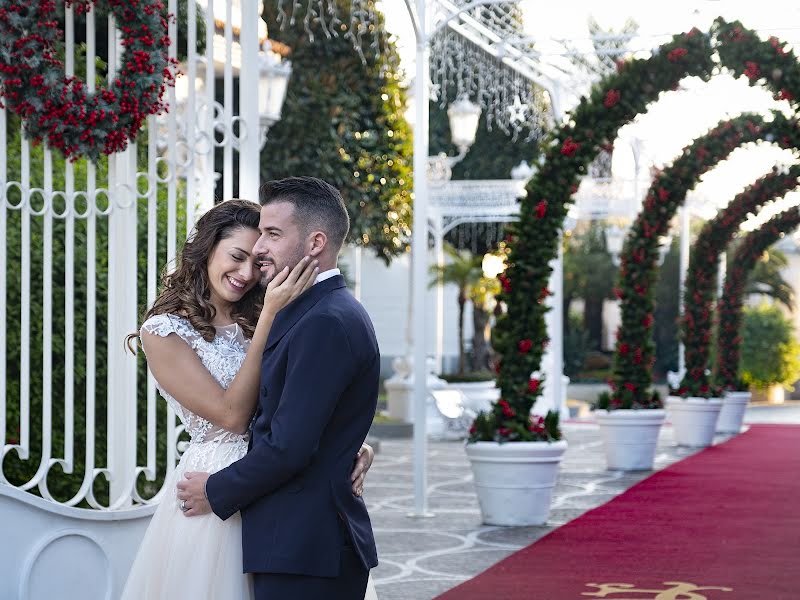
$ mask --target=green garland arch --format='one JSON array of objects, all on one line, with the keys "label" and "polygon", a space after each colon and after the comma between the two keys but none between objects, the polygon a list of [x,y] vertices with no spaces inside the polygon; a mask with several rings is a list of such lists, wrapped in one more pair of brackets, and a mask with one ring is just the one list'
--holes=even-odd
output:
[{"label": "green garland arch", "polygon": [[717,383],[725,389],[734,390],[740,388],[738,374],[741,343],[740,331],[742,319],[742,309],[744,294],[748,276],[765,250],[779,240],[781,236],[800,227],[800,207],[793,207],[773,218],[756,230],[748,234],[735,253],[733,262],[728,267],[722,296],[718,303],[719,324],[718,329],[718,349],[715,370]]},{"label": "green garland arch", "polygon": [[785,174],[775,169],[739,194],[713,219],[705,224],[692,249],[684,298],[685,313],[681,323],[681,334],[684,340],[686,364],[686,373],[678,391],[678,395],[695,397],[720,394],[712,385],[711,379],[706,373],[709,361],[709,349],[712,336],[714,300],[720,255],[734,238],[740,226],[748,217],[748,213],[755,213],[766,203],[782,196],[800,185],[800,165],[792,165]]},{"label": "green garland arch", "polygon": [[501,275],[502,291],[497,298],[507,309],[498,317],[493,336],[493,345],[502,358],[496,366],[502,401],[495,403],[489,413],[478,415],[469,440],[523,441],[556,439],[560,436],[555,416],[548,418],[543,432],[531,423],[529,414],[542,389],[541,382],[530,377],[538,369],[548,340],[545,323],[547,287],[551,272],[550,261],[556,257],[562,223],[577,187],[579,177],[585,173],[591,160],[614,140],[620,128],[641,113],[665,91],[675,89],[683,77],[696,76],[708,81],[715,69],[713,54],[715,49],[722,65],[738,75],[747,73],[752,83],[761,81],[760,72],[770,72],[770,79],[764,82],[777,96],[793,102],[800,93],[800,71],[793,53],[784,49],[784,44],[775,38],[765,42],[737,22],[729,23],[718,17],[708,35],[696,29],[675,37],[655,51],[651,57],[619,63],[618,72],[594,86],[588,98],[582,98],[565,123],[555,130],[546,151],[544,165],[529,182],[521,205],[519,221],[510,228],[506,274]]}]

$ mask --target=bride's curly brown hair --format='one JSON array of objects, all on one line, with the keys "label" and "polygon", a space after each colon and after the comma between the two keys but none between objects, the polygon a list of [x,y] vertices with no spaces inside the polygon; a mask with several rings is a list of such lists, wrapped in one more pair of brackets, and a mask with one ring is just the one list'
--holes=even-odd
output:
[{"label": "bride's curly brown hair", "polygon": [[[212,322],[217,312],[210,300],[210,288],[208,276],[208,262],[218,243],[244,228],[258,230],[260,213],[258,204],[240,199],[232,199],[221,203],[209,210],[199,219],[181,250],[176,269],[170,273],[165,266],[161,279],[163,288],[153,305],[144,315],[143,322],[154,315],[169,313],[185,316],[206,341],[212,341],[217,334]],[[263,306],[264,288],[258,283],[241,298],[232,308],[231,317],[242,329],[246,337],[252,338],[258,318]],[[130,334],[126,340],[128,346],[139,334]]]}]

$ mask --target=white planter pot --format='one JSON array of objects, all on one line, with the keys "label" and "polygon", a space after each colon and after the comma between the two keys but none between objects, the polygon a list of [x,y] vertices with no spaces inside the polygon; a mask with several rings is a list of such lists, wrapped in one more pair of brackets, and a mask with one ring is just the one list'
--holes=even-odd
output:
[{"label": "white planter pot", "polygon": [[716,428],[717,419],[722,406],[722,401],[718,398],[707,399],[696,397],[683,398],[674,396],[668,396],[666,404],[673,425],[675,441],[678,445],[693,447],[706,447],[712,444]]},{"label": "white planter pot", "polygon": [[471,464],[478,498],[484,523],[490,525],[518,526],[544,524],[548,519],[553,489],[556,484],[560,462],[567,447],[567,442],[562,440],[557,442],[510,442],[502,444],[494,442],[479,442],[466,444],[466,452]]},{"label": "white planter pot", "polygon": [[722,402],[722,407],[717,421],[716,430],[717,433],[739,433],[741,429],[746,408],[751,398],[751,393],[748,391],[730,391],[725,393]]},{"label": "white planter pot", "polygon": [[666,412],[662,409],[649,409],[631,410],[596,410],[593,414],[600,428],[604,444],[608,469],[629,471],[640,470],[652,470],[660,428],[665,418]]},{"label": "white planter pot", "polygon": [[500,390],[496,385],[494,379],[489,381],[467,382],[448,383],[445,389],[456,389],[462,392],[465,397],[464,404],[465,408],[469,408],[476,413],[490,411],[492,403],[498,400],[500,396]]}]

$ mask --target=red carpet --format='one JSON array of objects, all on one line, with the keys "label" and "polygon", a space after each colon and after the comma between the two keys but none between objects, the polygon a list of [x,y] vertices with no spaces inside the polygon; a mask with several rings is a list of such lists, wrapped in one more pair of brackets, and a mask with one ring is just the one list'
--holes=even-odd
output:
[{"label": "red carpet", "polygon": [[576,600],[598,598],[620,600],[800,600],[800,425],[758,425],[723,444],[708,448],[649,477],[616,498],[557,529],[525,549],[517,552],[478,576],[439,596],[438,600]]}]

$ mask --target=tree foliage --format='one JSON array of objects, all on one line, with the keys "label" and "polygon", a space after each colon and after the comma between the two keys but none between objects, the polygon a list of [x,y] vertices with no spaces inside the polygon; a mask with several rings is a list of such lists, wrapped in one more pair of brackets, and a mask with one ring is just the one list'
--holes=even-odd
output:
[{"label": "tree foliage", "polygon": [[743,315],[740,371],[743,382],[759,389],[764,389],[773,385],[782,385],[788,389],[800,378],[800,343],[797,339],[792,323],[777,306],[766,304],[746,308]]},{"label": "tree foliage", "polygon": [[[319,22],[312,21],[311,27],[316,39],[310,40],[304,26],[304,7],[296,8],[294,25],[286,23],[283,29],[277,20],[278,10],[274,2],[266,2],[264,14],[271,37],[291,47],[293,71],[281,120],[271,128],[261,159],[262,180],[301,175],[313,175],[326,180],[342,192],[351,220],[351,242],[370,248],[387,263],[407,248],[411,219],[412,158],[411,131],[405,119],[406,92],[402,85],[398,55],[391,41],[378,58],[370,46],[375,40],[375,30],[371,29],[362,37],[365,65],[342,32],[328,40]],[[341,20],[349,22],[350,1],[336,0]],[[383,19],[380,15],[375,28],[383,27]]]},{"label": "tree foliage", "polygon": [[568,298],[582,298],[584,302],[583,327],[586,332],[589,349],[600,350],[602,343],[602,331],[603,325],[602,312],[604,300],[613,298],[613,282],[617,270],[607,249],[604,222],[592,221],[588,225],[577,230],[571,235],[565,238],[564,267],[564,288],[565,314],[569,314]]}]

